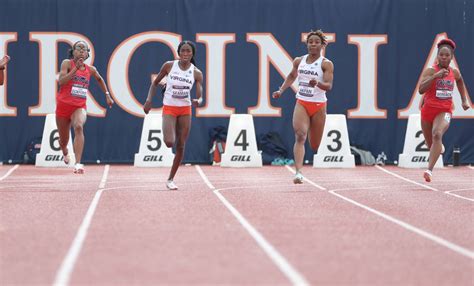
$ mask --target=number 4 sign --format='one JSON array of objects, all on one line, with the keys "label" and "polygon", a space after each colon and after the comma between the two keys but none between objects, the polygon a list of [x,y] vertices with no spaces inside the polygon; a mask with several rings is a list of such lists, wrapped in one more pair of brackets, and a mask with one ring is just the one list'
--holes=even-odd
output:
[{"label": "number 4 sign", "polygon": [[[421,130],[421,123],[420,114],[413,114],[409,116],[406,133],[403,150],[403,153],[399,155],[399,167],[410,168],[427,168],[429,160],[429,149],[427,148],[423,134]],[[435,168],[443,167],[443,159],[441,155],[435,164]]]},{"label": "number 4 sign", "polygon": [[[59,145],[59,136],[57,127],[56,122],[55,114],[47,114],[44,127],[40,152],[36,156],[35,165],[41,167],[67,167],[63,160],[63,155]],[[70,139],[68,143],[68,150],[71,160],[69,166],[73,166],[75,162],[75,157],[72,145],[72,138],[70,133],[69,137]]]},{"label": "number 4 sign", "polygon": [[171,148],[169,148],[163,143],[162,124],[162,114],[150,113],[145,116],[140,143],[139,152],[135,154],[134,166],[141,167],[168,167],[172,166],[174,155]]},{"label": "number 4 sign", "polygon": [[234,114],[231,115],[226,142],[226,148],[224,153],[222,154],[221,167],[262,167],[262,155],[258,152],[257,147],[255,132],[252,115],[246,114]]},{"label": "number 4 sign", "polygon": [[345,115],[339,114],[330,114],[332,115],[327,115],[321,143],[317,154],[314,155],[313,160],[313,167],[318,168],[351,168],[355,167],[355,160],[350,151],[349,139],[348,135],[346,119]]}]

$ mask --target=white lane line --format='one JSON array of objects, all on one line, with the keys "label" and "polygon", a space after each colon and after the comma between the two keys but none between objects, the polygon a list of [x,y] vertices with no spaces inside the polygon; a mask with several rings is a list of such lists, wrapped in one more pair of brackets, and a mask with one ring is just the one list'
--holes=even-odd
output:
[{"label": "white lane line", "polygon": [[11,168],[4,176],[0,177],[0,181],[4,180],[5,179],[14,171],[18,168],[19,168],[19,165],[17,164]]},{"label": "white lane line", "polygon": [[268,256],[271,260],[282,272],[290,281],[294,285],[309,285],[305,277],[301,274],[279,253],[277,249],[273,246],[256,230],[238,210],[234,208],[230,202],[226,200],[226,199],[212,184],[199,166],[195,165],[196,168],[203,180],[207,185],[238,221],[257,243],[263,250]]},{"label": "white lane line", "polygon": [[[303,176],[304,178],[303,180],[312,185],[321,190],[327,190],[326,188],[319,185],[315,183],[310,180],[306,179],[307,178]],[[288,169],[288,170],[294,174],[296,174],[296,171],[292,168],[287,165],[284,166]]]},{"label": "white lane line", "polygon": [[405,229],[415,233],[423,237],[462,255],[474,259],[474,252],[461,246],[423,230],[391,216],[380,211],[376,210],[356,201],[337,193],[334,191],[328,191],[328,193],[332,194],[346,201],[370,212],[374,214],[400,226]]},{"label": "white lane line", "polygon": [[108,175],[109,171],[110,165],[105,165],[104,172],[98,189],[90,205],[82,222],[70,247],[57,272],[53,285],[57,286],[68,285],[70,278],[78,257],[83,246],[89,228],[91,224],[92,218],[94,214],[101,196],[104,190]]},{"label": "white lane line", "polygon": [[355,205],[381,217],[404,228],[408,230],[426,238],[434,242],[450,249],[460,254],[468,257],[474,260],[474,252],[470,250],[460,246],[447,240],[423,230],[405,222],[395,218],[382,212],[378,211],[358,202],[337,193],[333,191],[328,192],[342,199]]},{"label": "white lane line", "polygon": [[[434,191],[441,191],[437,189],[423,184],[421,184],[415,181],[413,181],[404,177],[389,171],[377,165],[375,167],[391,175],[406,181],[423,187]],[[459,195],[451,193],[453,191],[444,191],[443,193],[447,195],[448,195],[461,199],[474,202],[474,199],[469,198]]]},{"label": "white lane line", "polygon": [[463,191],[474,190],[473,188],[469,188],[465,189],[460,189],[448,191],[443,192],[448,195],[449,195],[462,199],[474,202],[474,199],[467,197],[456,194],[453,193],[456,192]]},{"label": "white lane line", "polygon": [[428,186],[406,178],[390,171],[389,171],[384,168],[379,166],[380,165],[375,165],[376,168],[384,172],[400,179],[411,183],[422,187],[433,191],[439,191],[438,189]]}]

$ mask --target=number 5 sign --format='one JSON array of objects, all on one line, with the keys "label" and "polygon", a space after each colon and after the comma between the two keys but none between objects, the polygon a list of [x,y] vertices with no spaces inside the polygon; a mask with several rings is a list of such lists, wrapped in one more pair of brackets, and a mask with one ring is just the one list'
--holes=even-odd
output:
[{"label": "number 5 sign", "polygon": [[[41,167],[67,167],[63,160],[63,155],[59,145],[59,136],[57,127],[56,122],[55,114],[47,114],[44,127],[40,152],[36,156],[35,165]],[[70,166],[73,166],[75,162],[75,158],[72,143],[71,133],[69,134],[68,151],[71,159]]]},{"label": "number 5 sign", "polygon": [[339,114],[330,114],[332,115],[327,115],[321,143],[317,154],[314,155],[313,160],[313,167],[318,168],[350,168],[355,167],[355,160],[350,151],[349,139],[348,135],[346,119],[345,115]]},{"label": "number 5 sign", "polygon": [[134,166],[141,167],[168,167],[172,166],[174,155],[171,148],[169,148],[163,143],[162,124],[162,114],[150,113],[145,116],[140,143],[139,152],[135,154]]}]

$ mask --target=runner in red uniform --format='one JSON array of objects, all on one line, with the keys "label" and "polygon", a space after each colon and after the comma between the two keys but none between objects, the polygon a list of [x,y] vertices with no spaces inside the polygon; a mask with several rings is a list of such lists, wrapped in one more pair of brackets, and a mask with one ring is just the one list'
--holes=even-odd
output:
[{"label": "runner in red uniform", "polygon": [[452,114],[452,95],[455,83],[455,81],[462,99],[462,109],[467,110],[470,106],[467,100],[463,78],[458,70],[449,66],[454,54],[456,46],[453,40],[447,39],[443,39],[438,44],[437,63],[423,72],[419,89],[419,94],[424,94],[421,112],[421,125],[426,144],[430,148],[429,163],[428,170],[425,171],[423,175],[426,182],[431,182],[433,169],[442,151],[442,138],[449,126]]},{"label": "runner in red uniform", "polygon": [[64,163],[69,164],[70,159],[68,153],[67,145],[69,140],[69,132],[72,125],[75,134],[74,143],[74,151],[76,159],[76,163],[74,167],[74,173],[80,174],[84,174],[84,167],[81,161],[84,144],[84,138],[83,127],[86,121],[87,116],[86,107],[86,99],[91,75],[96,79],[101,89],[106,95],[107,106],[111,107],[114,103],[103,79],[95,67],[84,64],[84,62],[89,56],[89,49],[87,45],[84,41],[77,41],[69,52],[69,59],[64,60],[61,65],[61,69],[59,75],[59,90],[56,100],[56,120],[59,136],[59,141],[64,157]]},{"label": "runner in red uniform", "polygon": [[9,62],[10,58],[8,55],[6,55],[1,59],[0,60],[0,85],[3,85],[4,81],[4,71],[8,62]]}]

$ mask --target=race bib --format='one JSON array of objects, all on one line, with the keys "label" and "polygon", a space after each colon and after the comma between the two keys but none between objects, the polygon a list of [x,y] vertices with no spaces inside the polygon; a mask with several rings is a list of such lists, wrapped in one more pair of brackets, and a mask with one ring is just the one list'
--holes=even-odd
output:
[{"label": "race bib", "polygon": [[314,93],[314,88],[312,87],[307,83],[302,82],[299,86],[299,90],[298,92],[301,96],[312,97]]},{"label": "race bib", "polygon": [[87,94],[87,88],[86,88],[79,86],[74,86],[73,84],[71,91],[71,95],[74,96],[82,98],[86,98]]},{"label": "race bib", "polygon": [[447,99],[452,97],[452,91],[448,90],[436,90],[436,97],[442,99]]},{"label": "race bib", "polygon": [[172,95],[173,98],[180,99],[186,99],[190,97],[190,90],[188,87],[184,86],[173,86]]}]

